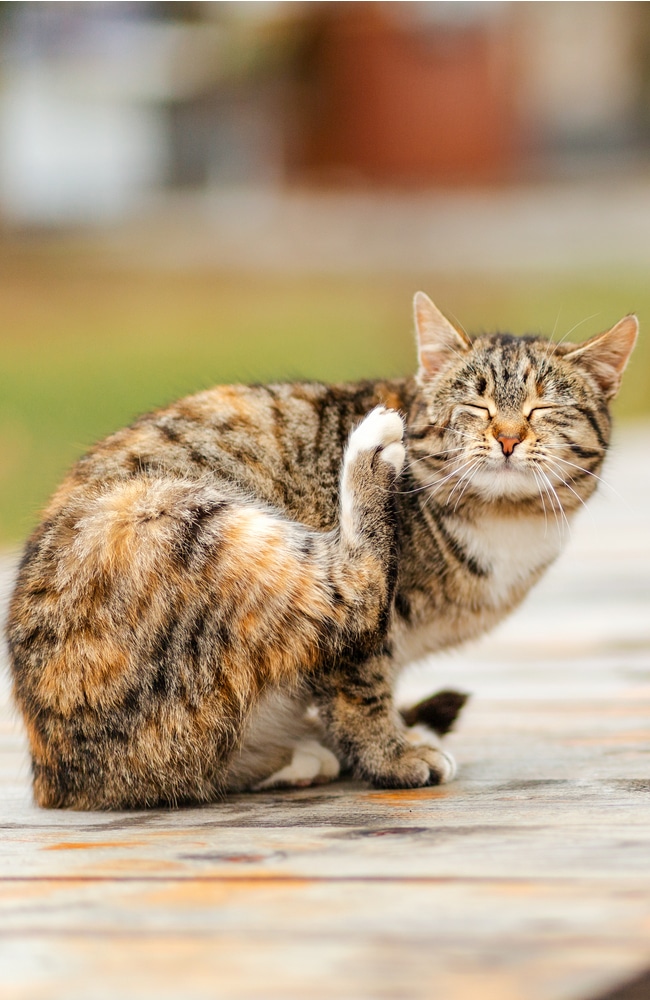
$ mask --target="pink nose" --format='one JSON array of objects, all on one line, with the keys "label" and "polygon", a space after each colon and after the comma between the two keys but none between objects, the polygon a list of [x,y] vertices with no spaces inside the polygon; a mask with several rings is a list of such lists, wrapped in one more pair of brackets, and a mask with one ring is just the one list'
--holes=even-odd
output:
[{"label": "pink nose", "polygon": [[520,443],[521,439],[518,437],[514,437],[502,435],[498,435],[497,440],[501,445],[504,455],[508,456],[512,454],[516,445]]}]

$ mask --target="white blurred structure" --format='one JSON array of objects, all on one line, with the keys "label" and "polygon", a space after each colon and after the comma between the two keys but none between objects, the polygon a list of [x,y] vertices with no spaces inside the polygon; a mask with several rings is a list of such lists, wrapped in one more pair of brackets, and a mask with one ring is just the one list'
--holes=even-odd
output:
[{"label": "white blurred structure", "polygon": [[[423,61],[436,60],[441,104],[445,102],[458,136],[449,127],[440,148],[467,139],[474,89],[458,95],[444,66],[476,65],[473,46],[482,44],[488,73],[507,80],[503,105],[494,105],[495,127],[516,107],[513,149],[502,155],[515,177],[525,176],[534,159],[532,175],[572,167],[588,173],[598,160],[625,165],[630,149],[644,150],[635,123],[644,119],[644,67],[650,51],[648,5],[612,3],[422,3],[413,5],[300,3],[18,3],[3,6],[0,89],[0,219],[13,226],[54,226],[119,221],[152,196],[181,185],[202,189],[245,184],[277,189],[286,182],[328,178],[316,156],[312,174],[305,172],[300,150],[309,132],[323,119],[324,67],[337,65],[337,47],[325,51],[330,63],[313,62],[327,22],[365,16],[369,29],[354,44],[376,45],[376,77],[382,80],[387,43],[414,53]],[[348,116],[354,136],[378,104],[369,74],[349,87],[342,114],[335,115],[327,141],[337,144],[337,122]],[[359,163],[346,163],[344,153],[340,176],[367,183]],[[436,131],[416,114],[415,133],[404,138],[417,150],[419,136]],[[409,95],[409,83],[395,79],[389,89]],[[405,179],[388,173],[381,182],[401,184]],[[328,77],[335,90],[346,73]],[[485,7],[493,7],[500,16],[485,18]],[[306,86],[312,86],[311,103],[305,103]],[[399,119],[410,120],[405,108]]]},{"label": "white blurred structure", "polygon": [[3,82],[0,100],[0,196],[4,216],[12,223],[51,224],[106,221],[125,213],[143,194],[164,179],[165,123],[159,105],[166,96],[169,57],[174,30],[170,25],[148,24],[120,15],[118,4],[81,4],[86,10],[82,17],[75,17],[68,4],[38,4],[36,12],[24,4],[13,19],[4,53]]}]

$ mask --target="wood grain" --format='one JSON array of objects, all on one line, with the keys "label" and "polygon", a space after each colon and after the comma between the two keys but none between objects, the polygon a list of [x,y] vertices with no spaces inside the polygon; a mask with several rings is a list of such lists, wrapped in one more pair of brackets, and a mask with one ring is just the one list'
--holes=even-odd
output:
[{"label": "wood grain", "polygon": [[[23,735],[10,703],[5,670],[0,693],[0,996],[13,1000],[102,1000],[110,998],[404,998],[456,1000],[593,1000],[650,967],[650,528],[646,512],[650,491],[650,428],[622,437],[606,475],[620,495],[604,490],[578,523],[566,554],[516,616],[489,639],[461,653],[417,665],[402,682],[404,700],[427,695],[440,685],[454,685],[473,694],[457,732],[448,739],[459,763],[459,779],[445,788],[383,793],[352,782],[305,790],[234,797],[217,806],[176,812],[100,814],[40,811],[32,805]],[[6,594],[13,561],[6,559],[0,574]]]}]

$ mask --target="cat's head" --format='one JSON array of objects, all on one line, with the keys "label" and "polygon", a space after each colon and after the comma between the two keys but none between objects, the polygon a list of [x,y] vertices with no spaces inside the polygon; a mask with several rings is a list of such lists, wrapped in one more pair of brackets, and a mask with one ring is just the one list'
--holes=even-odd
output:
[{"label": "cat's head", "polygon": [[608,331],[580,344],[558,343],[534,336],[517,337],[505,334],[483,335],[471,338],[455,329],[423,292],[415,296],[415,318],[420,365],[417,377],[419,405],[410,424],[409,447],[413,476],[430,487],[431,493],[451,508],[474,500],[514,502],[556,513],[572,510],[593,491],[610,438],[609,401],[614,397],[637,336],[637,317],[628,315]]}]

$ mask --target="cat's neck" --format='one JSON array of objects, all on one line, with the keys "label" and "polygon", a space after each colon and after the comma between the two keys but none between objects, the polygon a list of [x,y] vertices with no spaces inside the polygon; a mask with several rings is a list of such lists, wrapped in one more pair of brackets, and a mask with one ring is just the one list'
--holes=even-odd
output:
[{"label": "cat's neck", "polygon": [[512,591],[523,586],[527,589],[556,558],[565,544],[567,533],[567,524],[549,519],[538,513],[512,515],[497,508],[484,507],[477,516],[470,517],[465,513],[453,515],[446,522],[452,534],[471,558],[485,571],[493,598],[497,603],[508,598]]},{"label": "cat's neck", "polygon": [[[416,569],[404,575],[404,587],[410,614],[409,623],[400,625],[396,633],[396,658],[403,665],[426,654],[477,638],[492,628],[517,606],[560,552],[564,540],[562,532],[536,515],[515,518],[483,509],[480,517],[471,518],[465,513],[452,513],[442,521],[425,505],[420,508],[424,533],[417,536],[416,548],[405,562]],[[430,573],[422,573],[422,565],[429,567]]]}]

